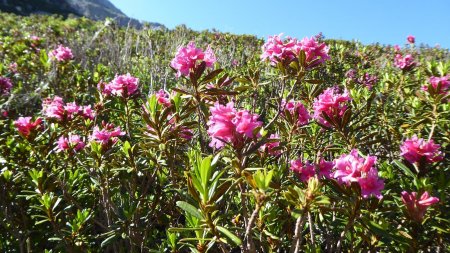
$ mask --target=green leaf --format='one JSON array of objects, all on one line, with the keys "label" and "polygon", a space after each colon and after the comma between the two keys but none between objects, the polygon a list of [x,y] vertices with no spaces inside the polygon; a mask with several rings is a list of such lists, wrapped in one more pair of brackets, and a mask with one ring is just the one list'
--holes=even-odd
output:
[{"label": "green leaf", "polygon": [[406,175],[411,177],[416,178],[416,175],[406,166],[401,162],[397,160],[394,160],[393,163],[402,170],[403,170],[403,171]]},{"label": "green leaf", "polygon": [[205,190],[206,193],[207,191],[207,184],[210,178],[211,174],[211,164],[212,158],[210,155],[202,160],[201,167],[200,175],[201,177],[202,185]]},{"label": "green leaf", "polygon": [[129,151],[131,148],[131,146],[129,142],[127,141],[126,140],[123,144],[123,145],[122,149],[126,157],[129,158]]},{"label": "green leaf", "polygon": [[235,235],[232,232],[225,228],[220,226],[216,226],[217,230],[218,230],[232,241],[238,246],[242,244],[242,241]]},{"label": "green leaf", "polygon": [[177,200],[176,205],[191,215],[197,218],[202,220],[203,218],[202,214],[199,212],[197,208],[190,204],[184,201],[178,201]]}]

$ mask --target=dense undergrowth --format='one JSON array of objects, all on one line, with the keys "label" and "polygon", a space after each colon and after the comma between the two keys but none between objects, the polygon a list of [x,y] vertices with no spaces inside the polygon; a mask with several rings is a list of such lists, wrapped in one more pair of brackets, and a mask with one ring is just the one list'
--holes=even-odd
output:
[{"label": "dense undergrowth", "polygon": [[325,39],[321,36],[301,40],[274,36],[265,41],[252,36],[226,34],[213,31],[195,32],[183,26],[170,30],[119,28],[112,22],[95,22],[85,19],[63,19],[51,16],[21,17],[0,12],[0,251],[7,252],[204,252],[444,252],[450,250],[449,229],[449,121],[450,55],[449,50],[418,45],[412,40],[401,48]]}]

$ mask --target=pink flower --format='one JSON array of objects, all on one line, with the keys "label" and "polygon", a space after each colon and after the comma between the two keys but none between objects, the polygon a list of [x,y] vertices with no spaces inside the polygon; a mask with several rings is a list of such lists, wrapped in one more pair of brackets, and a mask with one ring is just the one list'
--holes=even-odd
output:
[{"label": "pink flower", "polygon": [[362,177],[358,178],[358,182],[361,188],[361,194],[364,198],[368,198],[371,194],[379,199],[383,198],[382,197],[381,192],[384,188],[384,181],[380,179],[379,178],[377,169],[373,168],[372,168],[366,173],[365,177]]},{"label": "pink flower", "polygon": [[318,165],[319,169],[319,176],[322,176],[329,179],[330,178],[332,177],[332,169],[333,169],[335,165],[333,161],[326,161],[325,159],[321,158]]},{"label": "pink flower", "polygon": [[125,135],[125,132],[121,131],[120,127],[116,127],[115,128],[113,124],[105,124],[104,128],[100,130],[98,126],[94,126],[93,133],[90,139],[102,145],[103,146],[110,146],[117,142],[118,138],[116,137]]},{"label": "pink flower", "polygon": [[314,113],[313,117],[317,120],[323,125],[330,127],[330,123],[325,120],[322,115],[324,113],[331,118],[338,118],[342,117],[345,112],[347,108],[346,102],[352,100],[347,90],[345,89],[343,93],[339,93],[338,87],[333,87],[327,89],[315,99],[313,105]]},{"label": "pink flower", "polygon": [[211,48],[208,46],[207,50],[204,53],[200,48],[196,48],[195,43],[191,40],[186,47],[179,47],[174,59],[171,61],[171,65],[177,72],[176,77],[185,76],[189,76],[190,72],[194,70],[198,67],[201,62],[205,62],[207,68],[211,68],[216,61],[215,55]]},{"label": "pink flower", "polygon": [[262,122],[258,121],[259,116],[256,114],[252,114],[245,110],[236,111],[232,102],[228,103],[226,106],[220,105],[217,101],[214,106],[210,108],[211,114],[207,123],[208,127],[208,133],[212,140],[210,144],[211,147],[222,148],[225,144],[224,142],[236,145],[242,144],[245,137],[250,138],[254,138],[254,130],[258,127],[262,125]]},{"label": "pink flower", "polygon": [[287,64],[296,59],[297,59],[301,51],[305,52],[306,58],[307,67],[312,68],[330,59],[328,52],[328,48],[325,43],[319,45],[314,37],[308,38],[306,37],[299,41],[295,38],[287,37],[283,41],[281,38],[282,34],[279,35],[269,36],[268,40],[262,47],[263,54],[261,55],[261,59],[264,60],[268,59],[273,67],[280,62]]},{"label": "pink flower", "polygon": [[326,45],[325,43],[318,45],[314,37],[309,38],[305,37],[300,42],[300,49],[305,52],[306,56],[306,61],[308,64],[308,68],[311,68],[320,64],[326,61],[327,60],[331,59],[329,55],[328,54],[329,49]]},{"label": "pink flower", "polygon": [[14,124],[18,131],[21,135],[27,138],[31,133],[32,132],[36,130],[41,127],[42,120],[41,118],[37,118],[34,122],[31,120],[31,117],[19,117],[15,122],[14,120]]},{"label": "pink flower", "polygon": [[71,50],[70,48],[59,45],[57,48],[49,53],[49,57],[54,58],[58,61],[60,62],[64,61],[68,61],[74,58]]},{"label": "pink flower", "polygon": [[368,73],[364,73],[364,75],[358,79],[358,83],[359,83],[366,86],[370,91],[375,84],[377,83],[378,79],[375,75],[372,75]]},{"label": "pink flower", "polygon": [[116,76],[111,82],[104,85],[103,93],[107,95],[109,95],[128,98],[127,97],[134,95],[138,91],[139,79],[132,76],[128,73],[125,75],[116,75]]},{"label": "pink flower", "polygon": [[12,88],[12,83],[10,79],[6,77],[0,77],[0,96],[4,95],[8,95],[10,92]]},{"label": "pink flower", "polygon": [[409,43],[414,44],[415,42],[415,37],[411,35],[410,34],[407,38],[407,40]]},{"label": "pink flower", "polygon": [[288,63],[296,58],[296,52],[298,47],[298,43],[297,39],[288,37],[283,41],[281,38],[282,34],[270,36],[266,42],[262,47],[263,54],[261,55],[261,59],[264,60],[268,59],[271,64],[275,66],[278,62],[286,62]]},{"label": "pink flower", "polygon": [[315,173],[315,168],[314,164],[310,164],[307,160],[304,164],[301,160],[302,159],[292,160],[291,163],[290,170],[294,172],[301,181],[306,182],[312,177],[314,177]]},{"label": "pink flower", "polygon": [[32,35],[30,38],[31,40],[36,42],[41,40],[42,39],[38,36]]},{"label": "pink flower", "polygon": [[[275,156],[277,156],[282,153],[280,149],[276,149],[280,146],[280,140],[279,142],[280,136],[277,134],[271,134],[269,138],[270,142],[267,143],[261,146],[259,150],[262,152],[263,152],[267,149],[268,154]],[[274,141],[274,140],[278,140],[279,141]]]},{"label": "pink flower", "polygon": [[410,217],[414,220],[418,222],[422,221],[427,210],[429,206],[439,202],[439,198],[435,197],[430,197],[429,193],[426,190],[421,196],[419,200],[417,197],[417,192],[412,192],[411,194],[405,191],[404,190],[401,194],[402,201],[405,205],[407,209],[407,211]]},{"label": "pink flower", "polygon": [[57,151],[55,152],[59,152],[69,150],[76,152],[84,148],[85,147],[85,143],[81,140],[80,136],[76,135],[69,134],[68,138],[63,136],[60,137],[57,142]]},{"label": "pink flower", "polygon": [[58,120],[59,121],[69,120],[73,120],[77,116],[79,115],[85,118],[94,119],[95,113],[91,108],[91,106],[80,106],[73,102],[65,104],[62,98],[56,95],[53,99],[47,97],[43,102],[43,113],[45,117]]},{"label": "pink flower", "polygon": [[373,167],[376,162],[376,156],[368,156],[365,158],[361,157],[356,149],[354,149],[348,154],[342,154],[339,158],[335,160],[335,166],[336,170],[333,174],[333,177],[337,179],[339,183],[349,185],[353,182],[358,182],[361,188],[361,194],[364,198],[368,198],[371,194],[378,198],[382,198],[380,191],[384,188],[384,184],[383,180],[379,179],[377,170]]},{"label": "pink flower", "polygon": [[75,102],[70,102],[72,103],[67,103],[64,107],[64,109],[66,113],[68,119],[72,119],[76,116],[81,108],[81,107],[76,104]]},{"label": "pink flower", "polygon": [[416,66],[416,62],[414,62],[414,57],[413,59],[412,55],[408,54],[407,55],[403,57],[399,52],[395,57],[394,60],[394,65],[398,68],[405,71],[409,70]]},{"label": "pink flower", "polygon": [[93,120],[95,117],[95,112],[92,110],[91,105],[87,105],[89,106],[84,106],[81,108],[81,112],[80,112],[83,117],[87,119]]},{"label": "pink flower", "polygon": [[406,160],[412,164],[418,162],[425,161],[428,163],[433,163],[439,161],[443,159],[441,152],[439,151],[440,145],[434,143],[434,141],[432,140],[427,141],[421,138],[420,139],[415,135],[410,138],[411,139],[406,139],[403,143],[400,148],[401,154]]},{"label": "pink flower", "polygon": [[65,114],[64,103],[62,98],[56,95],[53,99],[47,98],[43,101],[43,114],[48,118],[53,118],[59,120],[63,120]]},{"label": "pink flower", "polygon": [[237,112],[235,117],[232,121],[234,124],[236,128],[236,132],[240,134],[242,134],[249,138],[253,138],[254,136],[253,130],[261,126],[263,122],[259,121],[258,122],[259,115],[255,114],[251,114],[251,113],[245,110],[242,110]]},{"label": "pink flower", "polygon": [[281,106],[284,108],[285,112],[283,113],[289,113],[292,119],[296,121],[296,125],[299,126],[307,125],[311,118],[311,116],[308,111],[305,107],[301,102],[297,102],[293,100],[290,100],[287,104],[285,100],[283,100]]},{"label": "pink flower", "polygon": [[165,106],[165,107],[169,107],[171,104],[170,98],[169,94],[162,89],[159,90],[159,91],[155,93],[157,100],[158,103]]},{"label": "pink flower", "polygon": [[399,45],[394,45],[394,51],[398,53],[402,50],[401,49]]},{"label": "pink flower", "polygon": [[[441,94],[445,95],[447,94],[450,87],[450,79],[449,81],[450,76],[438,77],[431,76],[429,80],[430,83],[432,88],[433,88],[433,93],[436,94]],[[428,85],[424,85],[423,87],[422,85],[422,90],[427,91],[428,91]]]},{"label": "pink flower", "polygon": [[12,62],[14,63],[9,64],[8,68],[9,70],[10,71],[14,73],[17,73],[18,69],[18,64],[16,62]]}]

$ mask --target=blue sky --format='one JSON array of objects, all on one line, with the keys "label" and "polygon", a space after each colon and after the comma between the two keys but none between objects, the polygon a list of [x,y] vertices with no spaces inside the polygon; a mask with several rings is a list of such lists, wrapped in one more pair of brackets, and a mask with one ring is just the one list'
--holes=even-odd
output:
[{"label": "blue sky", "polygon": [[344,0],[277,0],[224,0],[220,1],[182,0],[109,0],[129,16],[141,20],[161,23],[170,28],[183,24],[195,30],[216,29],[220,31],[238,34],[251,34],[266,38],[270,35],[281,33],[299,38],[307,36],[312,36],[320,32],[327,38],[343,39],[350,40],[355,39],[367,44],[378,42],[385,44],[397,44],[402,45],[406,43],[406,37],[410,34],[416,36],[416,43],[423,43],[432,46],[438,44],[442,47],[450,48],[450,0],[362,0],[358,1]]}]

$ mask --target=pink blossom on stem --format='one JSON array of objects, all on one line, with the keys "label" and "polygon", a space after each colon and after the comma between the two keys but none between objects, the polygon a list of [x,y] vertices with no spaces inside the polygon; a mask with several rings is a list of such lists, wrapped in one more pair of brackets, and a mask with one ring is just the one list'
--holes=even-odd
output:
[{"label": "pink blossom on stem", "polygon": [[319,169],[319,176],[322,176],[329,179],[330,178],[332,177],[332,169],[333,169],[335,165],[333,161],[327,161],[323,158],[321,158],[318,165]]},{"label": "pink blossom on stem", "polygon": [[[434,92],[432,93],[445,95],[447,94],[450,87],[450,79],[449,81],[450,76],[439,77],[435,77],[434,76],[430,77],[429,81],[432,87]],[[422,85],[422,90],[427,91],[429,91],[428,87],[430,87],[428,85],[424,85],[423,87]]]},{"label": "pink blossom on stem", "polygon": [[270,36],[266,42],[262,47],[263,54],[261,56],[261,60],[269,60],[272,66],[274,66],[280,62],[288,64],[292,61],[298,58],[300,51],[304,52],[306,56],[306,61],[308,68],[312,68],[330,59],[328,52],[328,48],[325,43],[318,44],[314,37],[308,38],[306,37],[299,41],[295,38],[287,37],[281,40],[282,34]]},{"label": "pink blossom on stem", "polygon": [[285,99],[284,101],[283,99],[281,107],[285,109],[285,113],[289,113],[292,118],[296,119],[296,125],[299,126],[307,125],[311,118],[311,116],[308,111],[302,103],[297,101],[291,100],[290,101],[286,103]]},{"label": "pink blossom on stem", "polygon": [[66,113],[67,117],[69,120],[73,119],[80,110],[82,108],[75,103],[76,102],[70,102],[72,103],[67,103],[64,107],[64,109]]},{"label": "pink blossom on stem", "polygon": [[[104,94],[114,96],[123,97],[127,98],[137,93],[138,91],[139,83],[139,79],[132,76],[128,73],[125,75],[116,75],[116,76],[110,83],[104,84],[104,87],[102,91]],[[100,83],[99,86],[101,87]]]},{"label": "pink blossom on stem", "polygon": [[85,144],[81,139],[79,135],[75,135],[69,134],[69,136],[67,137],[62,136],[58,139],[57,144],[57,152],[59,152],[69,150],[76,152],[84,148],[85,146]]},{"label": "pink blossom on stem", "polygon": [[214,106],[210,108],[211,114],[207,123],[208,127],[208,133],[212,140],[210,146],[218,148],[222,148],[225,144],[224,142],[236,145],[243,142],[245,137],[250,138],[254,138],[254,130],[258,127],[262,125],[262,122],[258,121],[259,116],[256,114],[252,114],[245,110],[236,111],[232,102],[228,103],[226,106],[220,105],[217,101]]},{"label": "pink blossom on stem", "polygon": [[63,120],[65,114],[64,103],[62,98],[58,96],[56,96],[52,99],[50,98],[46,98],[43,102],[43,113],[45,117],[49,118],[53,118],[59,120]]},{"label": "pink blossom on stem", "polygon": [[349,185],[353,182],[358,182],[361,188],[361,193],[364,198],[368,198],[371,194],[378,198],[382,198],[380,191],[384,188],[384,184],[383,180],[379,179],[377,170],[373,167],[376,162],[376,156],[368,156],[365,158],[361,157],[356,149],[354,149],[348,154],[342,154],[339,158],[335,160],[335,166],[336,170],[333,174],[333,177],[337,179],[339,183]]},{"label": "pink blossom on stem", "polygon": [[57,48],[49,53],[49,57],[51,58],[55,58],[58,62],[68,61],[74,58],[71,50],[70,48],[59,45]]},{"label": "pink blossom on stem", "polygon": [[380,179],[379,178],[377,169],[373,168],[372,168],[366,173],[367,174],[363,177],[358,178],[358,182],[361,188],[361,194],[364,198],[368,198],[371,194],[379,199],[383,198],[382,197],[381,192],[384,188],[384,181]]},{"label": "pink blossom on stem", "polygon": [[254,136],[253,130],[261,126],[263,122],[259,121],[258,122],[259,115],[255,114],[252,114],[246,110],[242,110],[237,112],[235,118],[231,121],[234,123],[235,127],[237,133],[242,134],[249,138],[253,138]]},{"label": "pink blossom on stem", "polygon": [[176,77],[185,76],[189,76],[190,72],[194,70],[199,66],[201,62],[205,62],[207,68],[211,68],[216,61],[215,54],[209,46],[204,53],[202,49],[196,47],[194,41],[190,41],[186,47],[179,47],[174,59],[171,61],[171,65],[177,72]]},{"label": "pink blossom on stem", "polygon": [[8,68],[10,72],[11,71],[13,73],[17,73],[18,71],[18,64],[16,62],[12,62],[14,63],[9,64]]},{"label": "pink blossom on stem", "polygon": [[422,194],[420,198],[417,198],[418,196],[417,192],[407,193],[409,192],[403,191],[401,194],[402,201],[406,207],[407,211],[409,215],[414,221],[418,222],[422,222],[423,219],[428,207],[439,202],[439,198],[435,197],[431,197],[427,191],[426,191]]},{"label": "pink blossom on stem", "polygon": [[110,146],[117,142],[118,138],[117,137],[125,135],[125,132],[121,131],[120,127],[114,127],[114,125],[110,123],[109,124],[105,124],[104,128],[100,130],[101,129],[97,126],[94,127],[93,132],[90,139],[102,145],[103,146]]},{"label": "pink blossom on stem", "polygon": [[279,62],[289,62],[295,59],[297,56],[295,55],[298,47],[298,41],[294,38],[288,37],[287,36],[285,40],[281,40],[282,34],[270,36],[266,42],[262,47],[263,54],[261,55],[261,59],[264,60],[268,59],[270,61],[271,65],[275,65]]},{"label": "pink blossom on stem", "polygon": [[94,119],[96,114],[95,115],[95,111],[92,110],[91,105],[87,105],[89,106],[84,106],[82,107],[80,112],[82,116],[86,119],[94,120],[92,119]]},{"label": "pink blossom on stem", "polygon": [[[281,154],[281,150],[277,149],[280,145],[280,140],[279,142],[280,136],[277,134],[271,134],[269,138],[271,141],[261,146],[259,150],[263,153],[266,149],[268,153],[269,154],[275,156]],[[274,140],[278,140],[279,141],[274,141]]]},{"label": "pink blossom on stem", "polygon": [[407,40],[409,43],[414,44],[415,42],[415,37],[411,35],[410,34],[407,38]]},{"label": "pink blossom on stem", "polygon": [[165,107],[169,107],[171,104],[170,97],[168,93],[162,89],[159,90],[159,91],[155,93],[157,100],[158,103],[165,106]]},{"label": "pink blossom on stem", "polygon": [[306,182],[312,177],[314,177],[315,173],[315,166],[307,161],[304,163],[300,160],[302,159],[298,159],[290,162],[290,170],[294,172],[301,181]]},{"label": "pink blossom on stem", "polygon": [[416,62],[414,62],[414,59],[412,55],[408,54],[403,57],[400,53],[397,53],[394,59],[394,65],[398,68],[405,71],[410,70],[414,67],[416,66]]},{"label": "pink blossom on stem", "polygon": [[326,61],[327,60],[331,59],[329,55],[328,54],[329,48],[325,45],[327,44],[323,43],[319,45],[316,41],[314,37],[309,38],[305,37],[300,42],[300,49],[305,52],[306,56],[306,62],[308,63],[308,67],[311,68],[320,64]]},{"label": "pink blossom on stem", "polygon": [[442,160],[443,158],[441,151],[439,151],[440,145],[434,143],[433,139],[427,141],[414,135],[410,139],[406,139],[403,143],[400,148],[401,154],[406,160],[412,164],[422,161],[426,161],[428,163],[433,163]]},{"label": "pink blossom on stem", "polygon": [[25,137],[28,137],[31,133],[32,132],[36,130],[41,127],[42,119],[40,118],[38,118],[33,122],[31,117],[19,117],[15,122],[14,120],[14,124],[20,134]]},{"label": "pink blossom on stem", "polygon": [[315,99],[313,105],[314,113],[313,117],[317,120],[323,125],[330,127],[331,125],[324,119],[322,114],[325,113],[328,117],[333,118],[338,118],[342,117],[345,112],[347,108],[346,102],[352,100],[347,90],[345,89],[343,93],[339,93],[339,89],[337,87],[333,87],[327,89]]},{"label": "pink blossom on stem", "polygon": [[10,95],[9,94],[12,88],[12,83],[10,79],[6,77],[1,77],[0,75],[0,96]]}]

